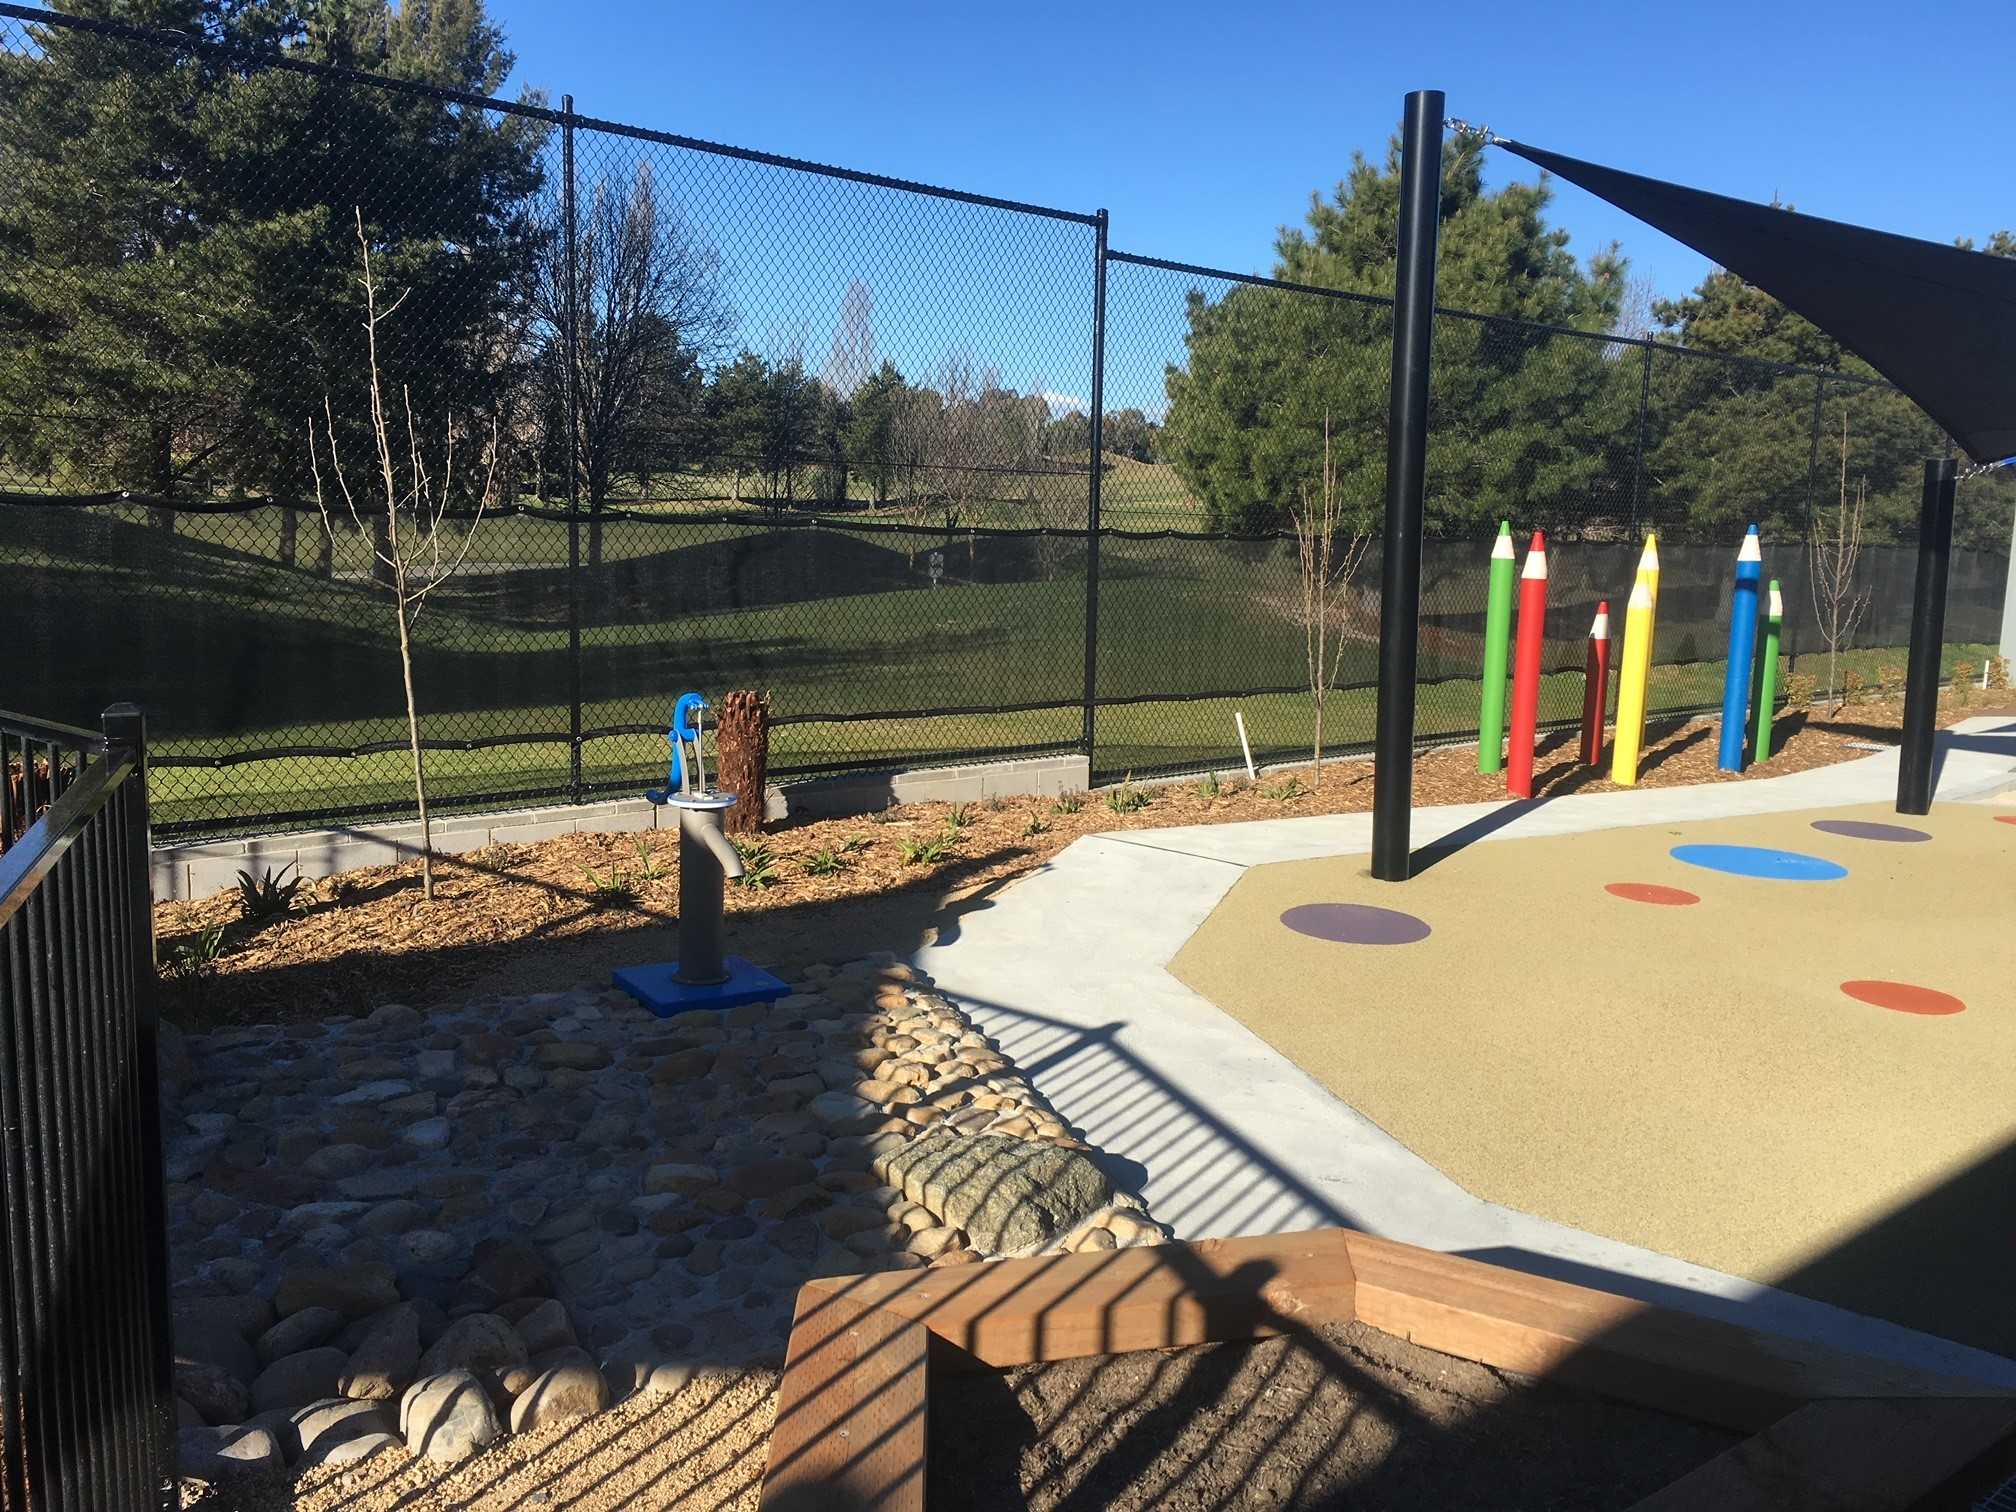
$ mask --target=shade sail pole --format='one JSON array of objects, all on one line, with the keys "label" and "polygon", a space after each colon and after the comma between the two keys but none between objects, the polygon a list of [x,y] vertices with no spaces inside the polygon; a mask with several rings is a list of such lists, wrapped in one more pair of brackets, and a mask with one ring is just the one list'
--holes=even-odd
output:
[{"label": "shade sail pole", "polygon": [[1937,704],[1941,681],[1944,622],[1950,548],[1957,483],[1957,464],[1950,458],[1926,460],[1919,526],[1918,554],[1901,744],[1897,813],[1921,816],[1929,812],[1936,780],[1934,749]]},{"label": "shade sail pole", "polygon": [[1411,802],[1428,396],[1435,285],[1444,94],[1429,90],[1408,93],[1404,103],[1386,490],[1382,546],[1380,642],[1373,805],[1372,874],[1380,880],[1406,881],[1411,871]]}]

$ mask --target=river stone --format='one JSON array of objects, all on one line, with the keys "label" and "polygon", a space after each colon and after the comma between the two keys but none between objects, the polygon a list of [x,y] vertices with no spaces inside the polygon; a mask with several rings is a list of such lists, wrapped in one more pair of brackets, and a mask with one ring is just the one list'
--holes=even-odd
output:
[{"label": "river stone", "polygon": [[421,1350],[418,1309],[411,1303],[402,1303],[374,1319],[351,1355],[345,1373],[338,1379],[338,1391],[347,1398],[388,1401],[414,1376]]},{"label": "river stone", "polygon": [[399,1435],[387,1432],[365,1432],[328,1446],[319,1458],[318,1463],[333,1466],[357,1463],[382,1449],[404,1447]]},{"label": "river stone", "polygon": [[494,1370],[523,1362],[528,1357],[525,1347],[509,1323],[494,1314],[476,1313],[458,1319],[422,1354],[418,1363],[418,1375],[425,1377],[461,1370]]},{"label": "river stone", "polygon": [[1107,1177],[1084,1154],[1003,1136],[935,1131],[874,1161],[874,1173],[951,1226],[964,1230],[972,1247],[991,1254],[1016,1254],[1037,1248],[1112,1201],[1116,1193]]},{"label": "river stone", "polygon": [[301,1459],[308,1464],[318,1463],[337,1445],[365,1434],[389,1432],[391,1426],[384,1407],[375,1402],[335,1398],[316,1401],[292,1413],[291,1418]]},{"label": "river stone", "polygon": [[496,1439],[503,1430],[488,1396],[476,1377],[466,1370],[457,1370],[417,1380],[401,1400],[400,1431],[408,1451],[440,1463],[456,1463]]},{"label": "river stone", "polygon": [[262,1333],[277,1320],[274,1308],[268,1299],[256,1296],[186,1297],[175,1302],[173,1312],[178,1339],[183,1326],[235,1330],[242,1340],[249,1340]]},{"label": "river stone", "polygon": [[808,1160],[798,1157],[778,1156],[746,1163],[728,1174],[724,1184],[745,1198],[769,1197],[795,1186],[814,1181],[818,1173],[816,1167]]},{"label": "river stone", "polygon": [[587,1417],[606,1408],[610,1402],[610,1389],[600,1370],[591,1363],[577,1361],[553,1366],[537,1377],[513,1400],[509,1421],[513,1433],[526,1432],[553,1423]]},{"label": "river stone", "polygon": [[494,1303],[530,1296],[545,1296],[552,1292],[551,1278],[545,1261],[534,1246],[526,1241],[493,1239],[477,1245],[468,1281],[478,1296]]},{"label": "river stone", "polygon": [[265,1427],[234,1425],[219,1427],[183,1427],[177,1434],[178,1465],[184,1474],[206,1481],[236,1472],[278,1469],[285,1464],[277,1436]]},{"label": "river stone", "polygon": [[591,1042],[564,1041],[539,1045],[535,1051],[535,1060],[544,1067],[588,1071],[604,1068],[612,1064],[613,1056],[606,1047]]},{"label": "river stone", "polygon": [[193,1407],[204,1420],[212,1423],[233,1424],[243,1421],[249,1410],[249,1397],[245,1383],[229,1372],[214,1365],[191,1359],[176,1359],[173,1368],[175,1393]]},{"label": "river stone", "polygon": [[175,1359],[201,1363],[216,1368],[239,1380],[249,1380],[257,1371],[260,1362],[231,1317],[187,1315],[178,1307],[175,1315],[173,1333]]},{"label": "river stone", "polygon": [[253,1409],[262,1412],[275,1409],[295,1409],[318,1400],[338,1396],[337,1383],[347,1366],[347,1358],[341,1349],[324,1347],[307,1350],[275,1360],[252,1383],[251,1392]]},{"label": "river stone", "polygon": [[281,1358],[329,1343],[343,1326],[343,1315],[328,1307],[310,1306],[290,1314],[261,1334],[256,1345],[261,1365],[268,1365]]},{"label": "river stone", "polygon": [[643,1190],[646,1195],[691,1194],[713,1186],[716,1179],[714,1171],[706,1166],[687,1163],[666,1162],[653,1165],[645,1173]]},{"label": "river stone", "polygon": [[301,1266],[288,1269],[282,1277],[275,1295],[275,1309],[283,1318],[310,1307],[326,1307],[347,1317],[367,1316],[400,1301],[391,1267],[373,1261],[340,1267]]},{"label": "river stone", "polygon": [[542,1300],[511,1322],[529,1356],[576,1343],[576,1335],[565,1308],[558,1300]]}]

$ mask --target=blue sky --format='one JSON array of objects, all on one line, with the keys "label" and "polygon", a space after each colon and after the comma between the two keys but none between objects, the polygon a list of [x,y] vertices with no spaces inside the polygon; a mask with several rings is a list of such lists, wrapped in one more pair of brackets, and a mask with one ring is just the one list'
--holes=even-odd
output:
[{"label": "blue sky", "polygon": [[[1115,247],[1239,270],[1268,271],[1275,227],[1300,220],[1311,189],[1333,187],[1356,149],[1381,153],[1407,88],[1442,87],[1450,112],[1534,144],[1743,197],[1781,196],[1804,211],[1943,240],[2016,224],[2005,155],[1993,145],[1988,99],[2016,59],[2007,0],[1848,0],[1832,4],[1715,0],[1689,5],[1197,5],[1026,7],[898,3],[669,4],[662,0],[490,0],[520,58],[516,80],[575,94],[577,110],[675,132],[1076,210],[1110,209]],[[1684,294],[1707,269],[1699,256],[1566,185],[1552,212],[1582,256],[1614,239],[1662,295]],[[790,315],[815,366],[831,335],[817,310]],[[1011,383],[1065,380],[1035,354],[1005,359]],[[886,273],[877,289],[878,334],[898,339],[881,308],[903,300]],[[1537,171],[1497,152],[1486,161],[1493,183]]]}]

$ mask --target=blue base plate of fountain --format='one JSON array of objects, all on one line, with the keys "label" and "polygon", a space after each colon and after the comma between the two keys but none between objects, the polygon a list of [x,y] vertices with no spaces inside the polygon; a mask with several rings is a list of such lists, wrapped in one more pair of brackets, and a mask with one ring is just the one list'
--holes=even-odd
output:
[{"label": "blue base plate of fountain", "polygon": [[782,979],[740,957],[730,955],[723,960],[729,974],[725,981],[709,985],[689,985],[676,980],[677,962],[621,968],[613,973],[613,984],[661,1018],[696,1009],[723,1009],[752,1003],[772,1001],[792,991]]}]

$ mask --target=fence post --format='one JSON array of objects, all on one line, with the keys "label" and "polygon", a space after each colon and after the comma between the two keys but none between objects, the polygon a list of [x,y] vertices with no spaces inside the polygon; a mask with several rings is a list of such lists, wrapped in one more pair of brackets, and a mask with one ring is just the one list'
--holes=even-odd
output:
[{"label": "fence post", "polygon": [[1091,781],[1095,757],[1098,625],[1103,467],[1103,393],[1109,220],[1106,208],[1096,212],[1095,239],[1095,270],[1090,417],[1090,464],[1088,486],[1085,646],[1082,743],[1088,766],[1087,782]]},{"label": "fence post", "polygon": [[562,103],[563,189],[565,296],[563,350],[566,372],[567,438],[568,579],[569,799],[578,804],[583,800],[580,611],[580,548],[578,506],[578,333],[577,232],[574,153],[574,107],[572,94],[565,94]]},{"label": "fence post", "polygon": [[140,1187],[149,1389],[147,1404],[151,1471],[172,1481],[175,1449],[172,1339],[159,1068],[159,1020],[152,905],[145,716],[135,704],[124,702],[108,707],[101,716],[108,766],[130,757],[135,768],[121,799],[122,832],[115,843],[126,874],[126,973],[133,1024],[131,1091],[140,1163]]},{"label": "fence post", "polygon": [[1814,508],[1817,486],[1818,451],[1823,415],[1826,378],[1816,373],[1810,431],[1806,519],[1806,531],[1810,539],[1814,522]]},{"label": "fence post", "polygon": [[1653,347],[1649,342],[1643,348],[1640,402],[1637,431],[1635,440],[1631,527],[1630,538],[1634,543],[1639,540],[1645,500],[1645,456],[1650,411]]}]

